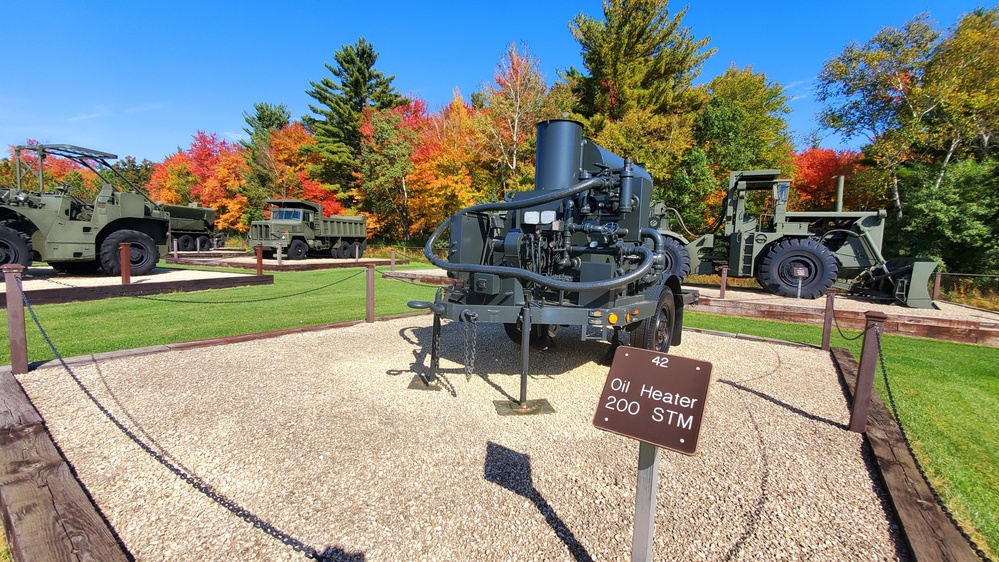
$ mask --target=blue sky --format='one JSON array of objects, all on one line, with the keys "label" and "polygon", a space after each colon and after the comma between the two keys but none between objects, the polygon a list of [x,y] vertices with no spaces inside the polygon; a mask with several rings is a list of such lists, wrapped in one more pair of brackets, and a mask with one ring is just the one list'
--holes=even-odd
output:
[{"label": "blue sky", "polygon": [[[579,46],[568,30],[568,23],[579,11],[602,18],[600,0],[469,2],[381,2],[259,1],[227,2],[176,0],[170,2],[58,0],[44,3],[10,2],[3,9],[5,23],[0,32],[0,46],[6,61],[0,75],[0,142],[5,146],[32,139],[45,143],[73,144],[157,162],[188,144],[199,129],[233,140],[242,134],[243,116],[256,102],[285,103],[295,119],[309,113],[308,83],[330,75],[323,64],[333,61],[333,52],[363,36],[381,53],[376,68],[395,77],[394,85],[404,94],[419,96],[434,110],[449,102],[455,86],[467,97],[490,79],[502,52],[512,42],[525,43],[538,60],[550,84],[559,70],[574,66],[582,68]],[[850,41],[865,42],[884,26],[900,26],[924,10],[945,30],[980,3],[968,0],[899,0],[808,2],[694,0],[683,22],[697,39],[707,37],[717,52],[705,65],[697,83],[706,82],[733,64],[764,72],[770,80],[783,84],[792,100],[791,127],[798,138],[815,128],[814,80],[825,61],[839,54]],[[823,146],[843,148],[837,139],[829,137]],[[670,3],[671,14],[689,4]]]}]

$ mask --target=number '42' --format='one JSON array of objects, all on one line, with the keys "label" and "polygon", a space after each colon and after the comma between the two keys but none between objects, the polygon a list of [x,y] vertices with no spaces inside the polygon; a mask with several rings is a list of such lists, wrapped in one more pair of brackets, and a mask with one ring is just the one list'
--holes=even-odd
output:
[{"label": "number '42'", "polygon": [[668,364],[669,358],[665,356],[656,356],[650,361],[655,365],[662,368],[668,368]]}]

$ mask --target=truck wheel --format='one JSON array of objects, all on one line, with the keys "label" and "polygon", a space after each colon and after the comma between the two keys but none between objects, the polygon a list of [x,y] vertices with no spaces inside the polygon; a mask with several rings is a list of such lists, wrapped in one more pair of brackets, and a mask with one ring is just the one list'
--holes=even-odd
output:
[{"label": "truck wheel", "polygon": [[674,275],[678,277],[681,282],[688,276],[690,272],[691,262],[689,253],[685,246],[678,239],[670,237],[665,237],[664,251],[666,259],[664,267],[664,275]]},{"label": "truck wheel", "polygon": [[823,295],[835,282],[838,272],[838,266],[832,252],[816,240],[805,238],[793,238],[779,241],[768,250],[761,261],[758,274],[758,280],[769,293],[787,297],[794,297],[798,295],[799,277],[795,276],[796,270],[804,270],[804,277],[800,278],[802,298],[813,299]]},{"label": "truck wheel", "polygon": [[350,259],[359,258],[361,257],[363,253],[361,248],[361,244],[357,242],[354,242],[349,245],[348,249],[348,253],[347,257]]},{"label": "truck wheel", "polygon": [[349,256],[349,251],[350,243],[342,240],[339,244],[335,245],[331,251],[335,258],[342,259],[347,259]]},{"label": "truck wheel", "polygon": [[[546,348],[551,345],[552,338],[556,336],[560,328],[559,325],[534,324],[531,328],[531,333],[529,337],[529,344],[532,346]],[[515,343],[519,345],[522,341],[521,322],[515,323],[504,323],[504,329],[509,338]]]},{"label": "truck wheel", "polygon": [[655,314],[639,322],[638,326],[632,333],[631,338],[633,346],[663,353],[669,352],[675,321],[675,304],[672,289],[668,286],[664,286],[660,294]]},{"label": "truck wheel", "polygon": [[195,241],[193,237],[189,235],[183,235],[178,238],[178,251],[193,251],[195,248]]},{"label": "truck wheel", "polygon": [[102,268],[111,275],[121,275],[120,253],[119,244],[124,243],[130,243],[130,271],[132,275],[145,275],[154,269],[159,259],[158,249],[154,241],[149,235],[139,231],[124,229],[110,234],[101,245],[100,260]]},{"label": "truck wheel", "polygon": [[196,248],[200,248],[202,251],[209,250],[213,249],[211,244],[211,240],[208,236],[202,235],[197,238],[197,244]]},{"label": "truck wheel", "polygon": [[308,252],[308,246],[304,241],[296,239],[292,241],[288,248],[287,257],[292,260],[297,260],[304,259]]},{"label": "truck wheel", "polygon": [[0,265],[11,265],[18,264],[28,268],[32,261],[32,251],[30,238],[18,231],[6,226],[0,226]]}]

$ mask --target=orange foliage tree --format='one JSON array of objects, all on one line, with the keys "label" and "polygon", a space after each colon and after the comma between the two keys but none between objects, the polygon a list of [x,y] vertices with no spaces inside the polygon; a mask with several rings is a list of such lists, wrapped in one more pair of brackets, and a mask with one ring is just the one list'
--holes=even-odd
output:
[{"label": "orange foliage tree", "polygon": [[[797,198],[793,205],[803,210],[829,210],[833,208],[836,188],[836,176],[844,175],[846,185],[850,185],[856,175],[859,165],[857,161],[859,153],[848,150],[837,151],[821,148],[810,148],[794,155],[795,171],[793,178]],[[845,209],[851,202],[856,205],[856,195],[846,197]]]},{"label": "orange foliage tree", "polygon": [[245,232],[249,226],[246,216],[248,208],[248,199],[241,191],[246,183],[244,175],[247,169],[242,147],[218,138],[216,134],[199,131],[193,138],[192,144],[188,149],[169,156],[163,163],[157,165],[147,186],[148,192],[154,197],[168,203],[181,204],[195,202],[216,209],[216,228]]},{"label": "orange foliage tree", "polygon": [[301,122],[295,121],[284,127],[271,131],[268,151],[275,170],[279,192],[271,195],[287,198],[299,198],[320,203],[326,216],[336,215],[344,213],[344,207],[339,201],[333,187],[312,179],[308,171],[310,167],[314,168],[321,164],[321,155],[316,151],[303,150],[303,147],[315,146],[315,141],[312,134],[308,132]]}]

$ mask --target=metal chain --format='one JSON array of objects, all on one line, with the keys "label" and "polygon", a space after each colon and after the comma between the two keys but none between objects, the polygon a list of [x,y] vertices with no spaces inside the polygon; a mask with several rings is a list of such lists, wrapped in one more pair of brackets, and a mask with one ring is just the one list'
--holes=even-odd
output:
[{"label": "metal chain", "polygon": [[475,361],[477,341],[477,314],[466,309],[462,311],[461,316],[464,321],[464,347],[466,380],[470,380],[474,373],[475,369]]},{"label": "metal chain", "polygon": [[347,281],[361,274],[364,270],[360,270],[352,275],[325,285],[289,294],[255,299],[223,301],[206,301],[177,299],[154,297],[142,295],[123,295],[113,294],[108,291],[98,287],[90,287],[76,286],[51,279],[45,279],[45,281],[71,288],[86,290],[106,295],[110,297],[123,297],[162,302],[182,303],[193,304],[237,304],[262,302],[276,300],[298,296],[321,290]]},{"label": "metal chain", "polygon": [[851,341],[859,339],[864,336],[866,332],[870,327],[865,328],[861,333],[854,337],[850,337],[846,336],[842,330],[839,325],[838,320],[834,313],[833,316],[834,323],[839,334],[842,338],[848,341]]},{"label": "metal chain", "polygon": [[87,397],[109,421],[146,453],[179,478],[238,517],[307,557],[316,560],[332,560],[333,548],[328,548],[322,553],[268,523],[217,490],[198,476],[188,472],[147,443],[127,427],[102,404],[66,362],[43,327],[27,298],[20,279],[15,278],[25,307],[38,328],[41,335],[64,369]]},{"label": "metal chain", "polygon": [[935,501],[958,530],[961,535],[969,544],[980,559],[987,562],[991,560],[987,555],[975,542],[955,519],[930,481],[921,464],[914,453],[910,440],[903,426],[889,381],[886,366],[882,345],[880,325],[875,325],[875,331],[878,350],[878,356],[886,391],[892,411],[907,449],[912,457],[917,470],[927,485],[933,496]]}]

